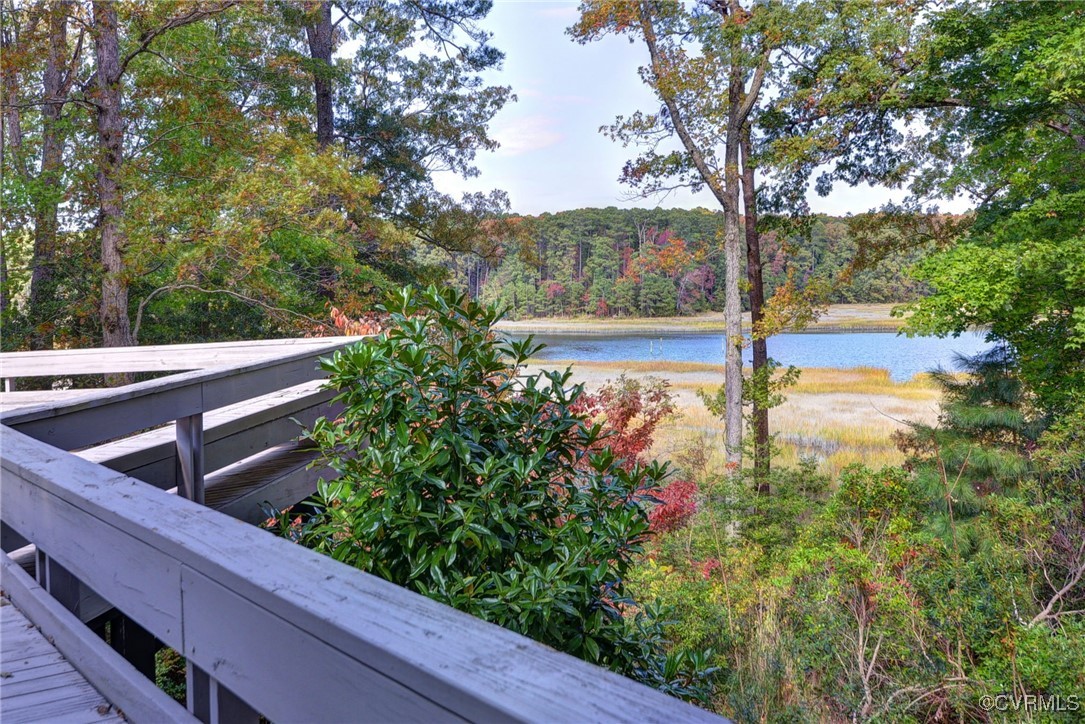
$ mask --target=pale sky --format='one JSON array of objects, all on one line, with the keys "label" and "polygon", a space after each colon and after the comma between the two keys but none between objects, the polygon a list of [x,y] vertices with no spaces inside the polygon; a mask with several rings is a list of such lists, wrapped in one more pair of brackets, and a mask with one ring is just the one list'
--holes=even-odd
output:
[{"label": "pale sky", "polygon": [[[709,192],[677,191],[664,198],[629,199],[629,189],[617,181],[624,162],[636,153],[598,133],[599,127],[638,109],[652,111],[658,104],[638,76],[637,69],[647,61],[647,51],[642,44],[630,44],[627,39],[610,37],[584,45],[576,44],[564,31],[578,19],[577,2],[526,0],[495,0],[494,8],[481,25],[493,33],[493,44],[506,54],[501,70],[486,73],[488,83],[510,85],[519,100],[506,106],[493,120],[490,131],[502,147],[493,153],[480,153],[476,163],[482,175],[466,180],[448,173],[437,176],[437,189],[456,195],[464,191],[506,190],[514,212],[528,214],[592,207],[671,207],[719,209]],[[901,198],[903,193],[867,186],[852,188],[841,185],[825,198],[811,192],[807,195],[813,211],[837,215],[860,213]],[[942,204],[945,210],[964,211],[966,203]]]}]

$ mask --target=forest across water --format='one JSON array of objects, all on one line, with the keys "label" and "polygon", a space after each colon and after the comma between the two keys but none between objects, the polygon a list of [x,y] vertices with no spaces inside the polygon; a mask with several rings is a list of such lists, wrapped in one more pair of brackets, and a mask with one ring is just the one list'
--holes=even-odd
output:
[{"label": "forest across water", "polygon": [[[431,250],[420,257],[446,269],[457,286],[481,300],[507,308],[511,318],[592,316],[596,318],[689,316],[723,309],[724,258],[718,236],[723,215],[706,209],[609,209],[579,209],[518,218],[517,233],[490,258]],[[868,238],[870,217],[837,217],[817,215],[798,223],[789,218],[767,219],[768,227],[761,235],[762,276],[767,297],[788,285],[819,291],[821,301],[828,304],[897,303],[912,301],[926,293],[928,286],[907,273],[925,254],[920,238],[911,239],[901,227],[880,230],[881,253],[859,258],[859,240]]]}]

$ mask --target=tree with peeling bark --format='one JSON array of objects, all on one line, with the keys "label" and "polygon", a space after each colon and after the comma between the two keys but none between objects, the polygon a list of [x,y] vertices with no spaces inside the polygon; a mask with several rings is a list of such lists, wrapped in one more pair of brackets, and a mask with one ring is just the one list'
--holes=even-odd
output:
[{"label": "tree with peeling bark", "polygon": [[747,254],[747,274],[751,321],[752,375],[751,384],[755,387],[751,402],[751,426],[754,438],[753,451],[755,481],[759,492],[770,493],[769,477],[771,462],[771,436],[769,424],[768,388],[773,370],[768,357],[764,320],[765,297],[758,217],[756,182],[756,172],[749,120],[742,129],[741,148],[742,184],[745,238]]},{"label": "tree with peeling bark", "polygon": [[[726,459],[733,475],[739,474],[742,461],[743,398],[741,305],[742,199],[742,139],[769,73],[771,52],[778,39],[770,6],[745,6],[737,0],[713,0],[688,8],[672,1],[631,3],[596,0],[581,5],[581,19],[570,31],[582,43],[610,34],[626,35],[643,41],[649,53],[649,64],[640,70],[644,82],[652,89],[663,106],[655,113],[639,112],[620,118],[604,131],[616,140],[647,146],[647,151],[625,165],[622,179],[647,196],[680,187],[708,188],[724,211],[723,246],[725,261],[725,315],[726,319],[724,405]],[[681,151],[668,144],[676,136]]]}]

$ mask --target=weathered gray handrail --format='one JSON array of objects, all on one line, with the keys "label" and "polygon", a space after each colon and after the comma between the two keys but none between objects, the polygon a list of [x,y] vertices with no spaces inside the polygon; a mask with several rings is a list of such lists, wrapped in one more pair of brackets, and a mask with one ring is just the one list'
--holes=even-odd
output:
[{"label": "weathered gray handrail", "polygon": [[264,358],[280,357],[294,350],[312,349],[354,341],[358,337],[322,337],[232,342],[63,350],[50,350],[7,353],[0,353],[0,377],[8,378],[175,371],[202,369],[234,365]]},{"label": "weathered gray handrail", "polygon": [[[204,459],[206,472],[214,471],[298,436],[300,426],[311,426],[320,415],[334,414],[338,408],[330,403],[336,392],[322,389],[323,380],[312,381],[204,414]],[[173,430],[166,427],[79,451],[81,457],[165,489],[178,485],[177,472],[174,460],[176,451]]]},{"label": "weathered gray handrail", "polygon": [[[356,336],[302,341],[306,344],[284,346],[288,353],[248,355],[241,364],[200,369],[118,388],[93,390],[74,400],[30,406],[0,413],[1,423],[60,448],[70,450],[93,445],[165,423],[197,415],[318,378],[317,363],[320,358],[349,343],[359,341]],[[159,347],[156,356],[165,359],[175,356]],[[177,357],[198,356],[191,350],[181,352]],[[32,353],[17,353],[10,358]],[[292,340],[279,340],[280,345]],[[173,367],[184,363],[174,361]],[[6,366],[2,374],[9,375]]]},{"label": "weathered gray handrail", "polygon": [[444,720],[503,721],[720,721],[709,713],[292,544],[273,535],[70,454],[5,426],[0,428],[3,481],[0,492],[2,518],[42,550],[166,644],[178,650],[230,692],[273,721]]},{"label": "weathered gray handrail", "polygon": [[[88,362],[105,366],[103,360],[137,355],[142,364],[166,369],[201,365],[230,358],[234,366],[206,369],[121,388],[55,393],[0,393],[0,407],[16,399],[15,409],[0,410],[0,419],[56,445],[71,447],[88,444],[175,419],[177,423],[81,450],[78,455],[166,490],[175,488],[184,497],[203,503],[207,486],[211,486],[209,505],[248,522],[262,521],[264,503],[286,508],[314,492],[317,479],[331,472],[307,465],[314,457],[294,444],[302,424],[311,424],[318,416],[335,413],[331,391],[322,390],[318,358],[359,338],[329,338],[102,350],[101,360],[94,350],[4,354],[15,367],[27,367],[23,357],[55,356],[53,371],[72,375]],[[114,606],[49,560],[37,556],[37,549],[6,522],[0,525],[0,545],[51,585],[49,590],[85,622],[109,612]],[[25,404],[28,394],[39,398],[36,406]]]}]

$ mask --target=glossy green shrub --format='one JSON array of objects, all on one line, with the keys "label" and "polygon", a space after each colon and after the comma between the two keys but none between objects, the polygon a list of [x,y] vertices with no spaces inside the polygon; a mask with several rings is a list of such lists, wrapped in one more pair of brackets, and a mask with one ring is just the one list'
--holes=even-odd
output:
[{"label": "glossy green shrub", "polygon": [[539,348],[529,341],[503,343],[490,332],[500,313],[457,294],[430,289],[424,292],[405,290],[392,308],[389,332],[336,353],[324,366],[345,410],[339,419],[320,419],[309,433],[340,477],[322,484],[310,505],[314,513],[291,522],[289,513],[279,517],[280,530],[302,544],[432,598],[592,662],[596,662],[686,697],[699,697],[699,658],[663,652],[660,618],[639,612],[625,594],[625,578],[649,531],[644,496],[659,487],[668,471],[663,465],[621,465],[608,448],[599,445],[601,429],[573,410],[582,388],[570,385],[567,370],[517,378],[518,366]]}]

